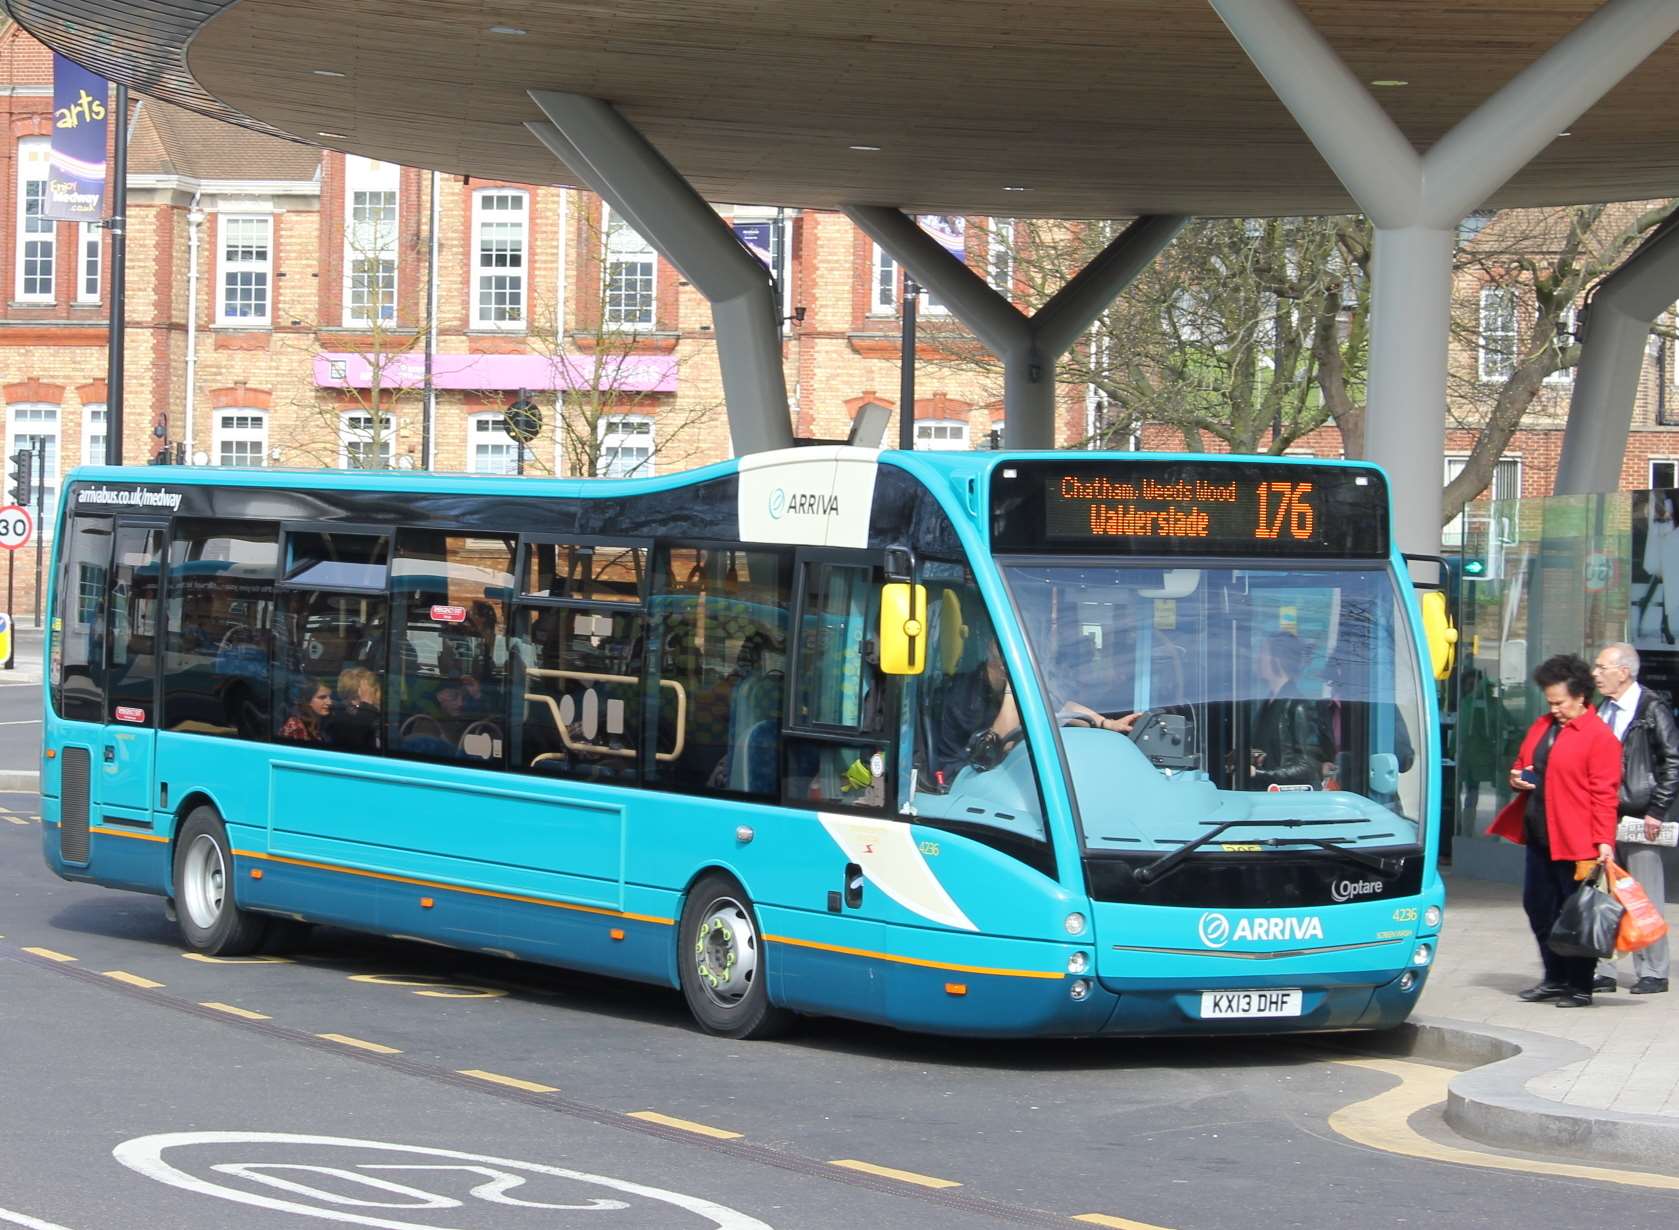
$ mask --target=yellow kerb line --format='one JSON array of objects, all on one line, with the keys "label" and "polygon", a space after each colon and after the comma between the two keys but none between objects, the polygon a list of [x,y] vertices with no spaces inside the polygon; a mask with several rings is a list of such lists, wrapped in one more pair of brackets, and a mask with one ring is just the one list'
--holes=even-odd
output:
[{"label": "yellow kerb line", "polygon": [[1073,1216],[1072,1220],[1079,1222],[1124,1230],[1167,1230],[1153,1224],[1100,1213],[1087,1213]]},{"label": "yellow kerb line", "polygon": [[144,989],[157,989],[166,985],[122,970],[110,970],[102,972],[104,976],[123,983]]},{"label": "yellow kerb line", "polygon": [[559,1088],[482,1070],[458,1070],[458,1074],[530,1092],[547,1093],[559,1093]]},{"label": "yellow kerb line", "polygon": [[24,947],[22,951],[54,961],[68,963],[76,962],[78,958],[42,947]]},{"label": "yellow kerb line", "polygon": [[270,1016],[217,1001],[201,1001],[200,1006],[246,1019],[253,1020],[271,1020]]},{"label": "yellow kerb line", "polygon": [[400,1049],[346,1035],[334,1033],[322,1033],[315,1035],[319,1038],[346,1046],[367,1051],[373,1053],[390,1055],[402,1053]]},{"label": "yellow kerb line", "polygon": [[192,952],[181,952],[181,958],[201,963],[241,965],[250,964],[288,964],[293,963],[291,958],[280,956],[260,955],[256,956],[227,958]]},{"label": "yellow kerb line", "polygon": [[742,1138],[744,1134],[665,1115],[654,1111],[628,1112],[628,1117],[669,1127],[716,1139],[729,1140]]},{"label": "yellow kerb line", "polygon": [[939,1189],[951,1188],[961,1186],[959,1182],[883,1166],[854,1159],[838,1159],[830,1162],[831,1165],[930,1188]]}]

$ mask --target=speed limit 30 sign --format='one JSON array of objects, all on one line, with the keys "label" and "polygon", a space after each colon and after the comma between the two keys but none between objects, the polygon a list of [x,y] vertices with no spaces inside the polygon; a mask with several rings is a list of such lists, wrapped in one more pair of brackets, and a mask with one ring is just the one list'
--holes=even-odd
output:
[{"label": "speed limit 30 sign", "polygon": [[28,509],[15,504],[0,506],[0,547],[14,551],[28,544],[33,536],[34,528],[34,518]]}]

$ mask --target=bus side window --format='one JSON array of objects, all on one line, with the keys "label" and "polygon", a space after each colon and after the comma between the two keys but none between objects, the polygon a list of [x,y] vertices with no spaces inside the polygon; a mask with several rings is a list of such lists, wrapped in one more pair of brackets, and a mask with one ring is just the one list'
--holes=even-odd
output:
[{"label": "bus side window", "polygon": [[655,758],[649,765],[648,781],[686,789],[774,797],[778,789],[781,714],[784,701],[787,609],[790,602],[790,566],[784,555],[760,550],[673,548],[659,553],[650,620],[653,667],[659,683],[658,701],[651,714],[660,748],[676,748],[679,719],[682,753],[670,762]]},{"label": "bus side window", "polygon": [[641,590],[648,552],[642,547],[529,543],[521,580],[521,594],[514,618],[521,663],[522,692],[515,697],[515,764],[525,772],[629,783],[638,781],[643,750],[642,676],[646,626]]},{"label": "bus side window", "polygon": [[154,685],[158,667],[156,649],[160,613],[158,605],[164,530],[125,526],[117,530],[112,573],[107,684],[111,719],[153,725],[156,719],[153,710]]},{"label": "bus side window", "polygon": [[112,547],[112,519],[77,514],[70,524],[54,604],[52,627],[54,668],[52,673],[55,707],[64,719],[97,722],[104,720],[104,618],[108,597],[108,571]]},{"label": "bus side window", "polygon": [[382,535],[292,530],[286,537],[286,564],[278,597],[274,670],[274,735],[282,741],[331,746],[338,732],[338,683],[349,669],[366,670],[382,681],[385,673],[388,615],[387,579],[390,539]]},{"label": "bus side window", "polygon": [[[389,688],[371,692],[358,708],[375,710],[382,690],[395,734],[393,749],[403,755],[501,766],[507,751],[510,670],[508,608],[514,577],[515,540],[506,537],[445,535],[434,531],[400,530],[393,570],[396,675]],[[375,712],[362,713],[340,687],[340,746],[362,735],[362,727],[378,717]]]},{"label": "bus side window", "polygon": [[272,524],[203,522],[180,519],[175,524],[169,563],[169,611],[163,657],[163,729],[262,740],[269,737],[271,632],[278,553],[278,528]]}]

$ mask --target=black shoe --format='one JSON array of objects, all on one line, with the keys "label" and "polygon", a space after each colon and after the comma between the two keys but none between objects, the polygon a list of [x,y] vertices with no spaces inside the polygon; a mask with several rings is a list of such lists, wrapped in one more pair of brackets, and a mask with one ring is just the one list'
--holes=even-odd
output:
[{"label": "black shoe", "polygon": [[1556,999],[1571,994],[1570,989],[1564,985],[1550,982],[1543,982],[1518,992],[1516,997],[1527,1002],[1539,1002]]},{"label": "black shoe", "polygon": [[1590,992],[1567,991],[1555,1000],[1554,1006],[1561,1008],[1581,1008],[1591,1006],[1594,998]]},{"label": "black shoe", "polygon": [[1618,988],[1618,983],[1613,976],[1595,976],[1592,985],[1593,992],[1615,992]]},{"label": "black shoe", "polygon": [[1639,978],[1635,985],[1631,989],[1631,993],[1642,995],[1668,992],[1668,980],[1664,978],[1658,978],[1647,976]]}]

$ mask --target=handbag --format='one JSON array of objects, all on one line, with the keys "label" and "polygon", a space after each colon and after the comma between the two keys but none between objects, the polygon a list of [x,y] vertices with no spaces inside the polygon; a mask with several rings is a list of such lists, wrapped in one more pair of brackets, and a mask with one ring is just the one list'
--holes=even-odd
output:
[{"label": "handbag", "polygon": [[1624,912],[1618,928],[1616,949],[1617,955],[1639,951],[1658,941],[1667,934],[1668,926],[1659,908],[1630,874],[1611,861],[1608,870],[1610,892],[1623,907]]},{"label": "handbag", "polygon": [[1551,950],[1559,956],[1575,958],[1607,958],[1615,953],[1620,924],[1626,908],[1603,888],[1604,869],[1599,865],[1565,903],[1547,939]]}]

